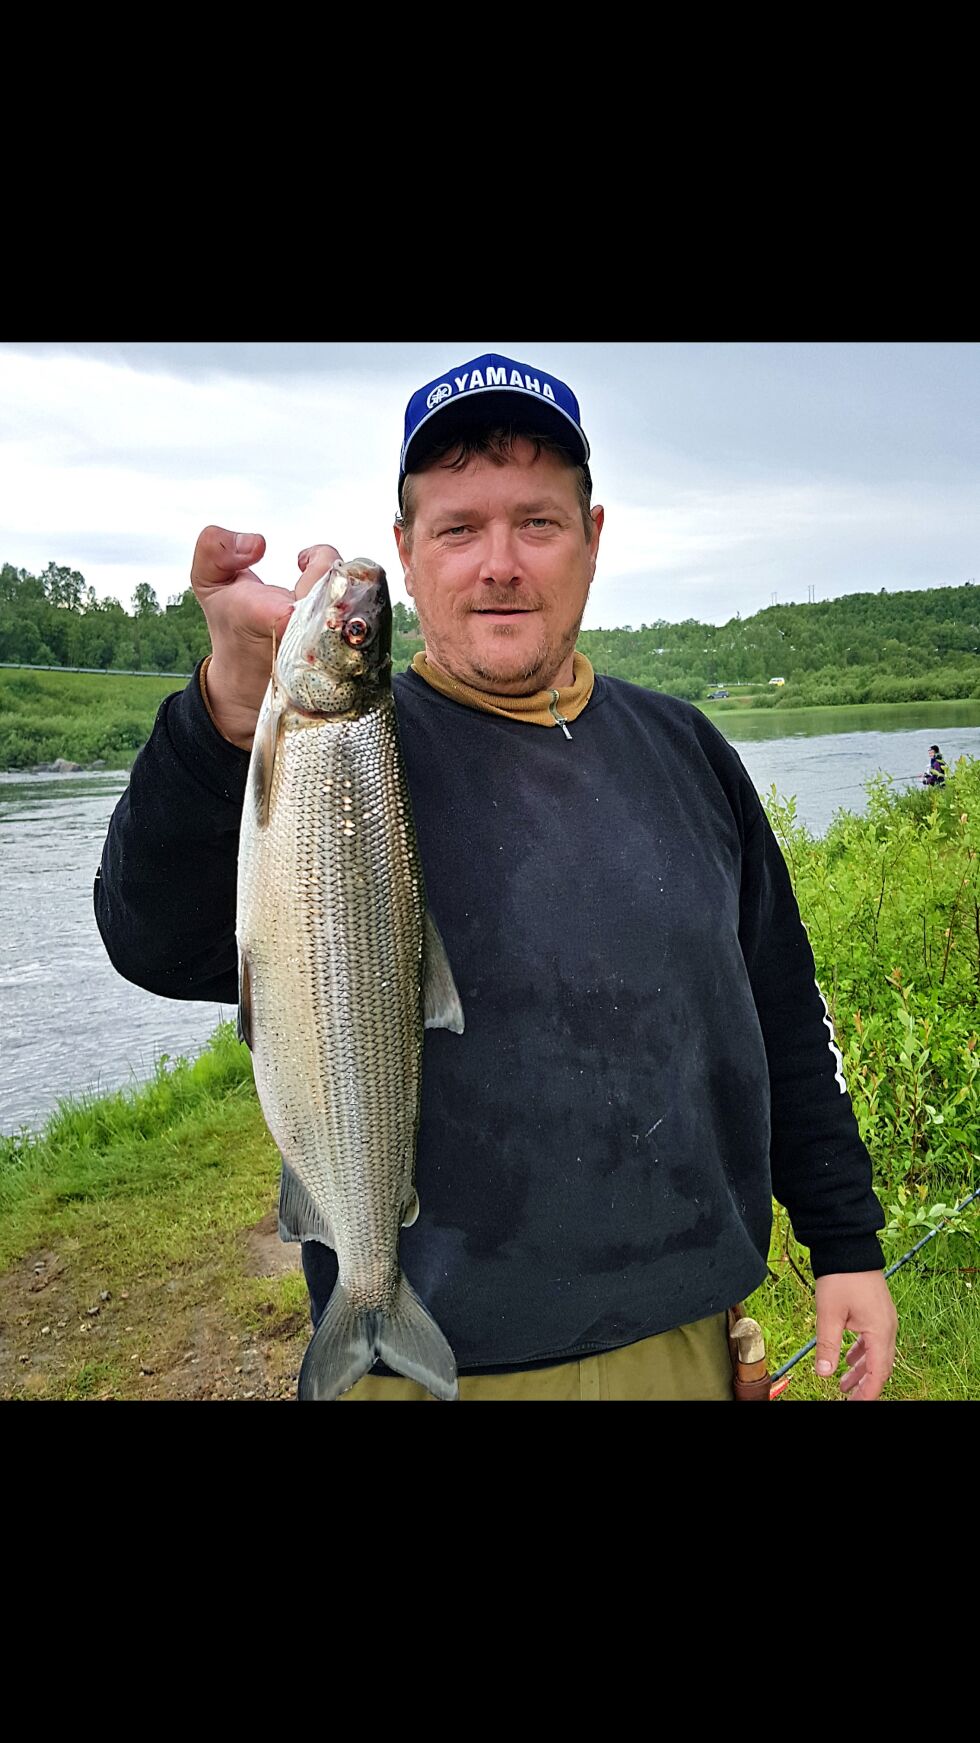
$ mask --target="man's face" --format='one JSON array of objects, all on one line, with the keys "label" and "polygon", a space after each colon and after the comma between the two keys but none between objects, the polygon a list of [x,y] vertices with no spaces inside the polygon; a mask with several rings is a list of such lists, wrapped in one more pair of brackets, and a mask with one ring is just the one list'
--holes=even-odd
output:
[{"label": "man's face", "polygon": [[574,468],[544,450],[535,457],[532,443],[518,437],[511,458],[504,466],[474,455],[459,472],[437,465],[414,475],[415,516],[410,540],[396,527],[396,538],[407,590],[417,608],[428,656],[445,672],[482,691],[519,695],[571,683],[574,645],[592,581],[603,518],[602,507],[592,508],[592,537],[586,538]]}]

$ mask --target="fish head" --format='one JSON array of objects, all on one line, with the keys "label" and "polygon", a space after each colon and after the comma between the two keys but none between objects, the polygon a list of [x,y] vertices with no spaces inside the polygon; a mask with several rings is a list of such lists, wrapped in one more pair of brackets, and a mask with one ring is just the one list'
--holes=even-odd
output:
[{"label": "fish head", "polygon": [[345,562],[339,560],[294,607],[277,653],[276,678],[286,700],[305,712],[325,715],[358,714],[373,706],[382,690],[390,687],[392,614],[385,571],[367,558]]}]

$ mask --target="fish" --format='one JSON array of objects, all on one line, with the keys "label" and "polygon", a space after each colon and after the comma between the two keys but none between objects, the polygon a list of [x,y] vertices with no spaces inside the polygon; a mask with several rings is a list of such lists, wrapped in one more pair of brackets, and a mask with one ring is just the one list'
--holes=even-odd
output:
[{"label": "fish", "polygon": [[399,1255],[400,1234],[421,1212],[414,1178],[425,1026],[463,1033],[465,1019],[445,948],[429,912],[391,685],[391,607],[384,569],[367,559],[336,562],[294,609],[277,649],[253,740],[239,846],[236,924],[240,981],[239,1032],[251,1048],[256,1089],[265,1121],[282,1157],[278,1232],[284,1241],[321,1241],[336,1251],[339,1278],[304,1355],[297,1392],[301,1400],[335,1400],[379,1360],[444,1401],[458,1397],[457,1365],[450,1344],[405,1275]]}]

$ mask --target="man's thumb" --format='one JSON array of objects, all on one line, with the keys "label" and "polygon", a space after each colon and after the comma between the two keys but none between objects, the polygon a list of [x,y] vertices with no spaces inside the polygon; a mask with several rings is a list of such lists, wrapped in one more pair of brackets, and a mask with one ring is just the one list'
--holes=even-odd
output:
[{"label": "man's thumb", "polygon": [[842,1320],[831,1320],[818,1327],[818,1332],[815,1348],[815,1371],[818,1376],[825,1377],[832,1375],[839,1364],[844,1325]]}]

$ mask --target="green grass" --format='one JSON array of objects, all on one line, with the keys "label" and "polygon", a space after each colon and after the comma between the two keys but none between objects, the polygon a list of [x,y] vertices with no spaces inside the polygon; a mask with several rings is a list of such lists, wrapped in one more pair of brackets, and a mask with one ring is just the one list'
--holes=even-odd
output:
[{"label": "green grass", "polygon": [[957,698],[941,701],[905,702],[828,703],[797,706],[782,703],[783,691],[721,702],[696,701],[695,706],[717,723],[736,714],[740,725],[746,715],[758,716],[761,726],[769,724],[768,717],[777,722],[780,732],[803,731],[808,725],[819,725],[828,732],[861,731],[873,714],[875,730],[887,730],[889,722],[914,728],[921,724],[931,730],[939,707],[944,710],[944,725],[973,724],[977,717],[977,700]]},{"label": "green grass", "polygon": [[174,678],[97,675],[55,671],[1,670],[0,675],[0,769],[14,770],[62,758],[85,765],[101,760],[110,768],[127,769],[151,731],[160,701],[183,686]]},{"label": "green grass", "polygon": [[204,1245],[220,1249],[222,1238],[263,1214],[277,1178],[279,1160],[260,1115],[252,1081],[250,1059],[230,1025],[221,1025],[198,1061],[161,1059],[154,1078],[136,1091],[63,1103],[39,1134],[0,1138],[0,1269],[44,1241],[64,1238],[85,1246],[96,1243],[108,1264],[163,1276],[172,1266],[199,1259]]},{"label": "green grass", "polygon": [[[1,1395],[71,1399],[183,1395],[182,1364],[188,1344],[199,1352],[200,1366],[187,1372],[213,1377],[229,1366],[228,1347],[258,1335],[281,1375],[308,1336],[308,1301],[302,1276],[252,1276],[246,1236],[275,1205],[280,1161],[257,1105],[248,1051],[239,1044],[230,1025],[221,1025],[198,1061],[162,1060],[152,1081],[135,1090],[64,1104],[39,1133],[0,1139],[0,1319],[7,1329]],[[47,1255],[55,1266],[41,1293],[30,1292],[34,1274]]]},{"label": "green grass", "polygon": [[[109,768],[127,770],[150,734],[161,700],[183,688],[186,681],[171,677],[41,671],[22,669],[0,669],[0,770],[24,769],[62,757],[86,766],[101,759]],[[394,666],[397,671],[408,665],[421,640],[397,635],[393,645]]]},{"label": "green grass", "polygon": [[[899,1317],[897,1361],[884,1395],[890,1401],[980,1399],[980,1241],[974,1238],[971,1254],[961,1238],[940,1234],[888,1281]],[[802,1277],[795,1273],[781,1252],[775,1228],[768,1279],[746,1302],[746,1311],[758,1320],[765,1335],[770,1373],[774,1373],[816,1335],[811,1272],[801,1249],[791,1249]],[[791,1368],[781,1401],[844,1401],[838,1387],[843,1365],[832,1379],[818,1379],[814,1372],[815,1351],[810,1350]],[[893,1243],[885,1244],[890,1265],[902,1256]],[[852,1340],[846,1333],[842,1347],[842,1359]]]}]

